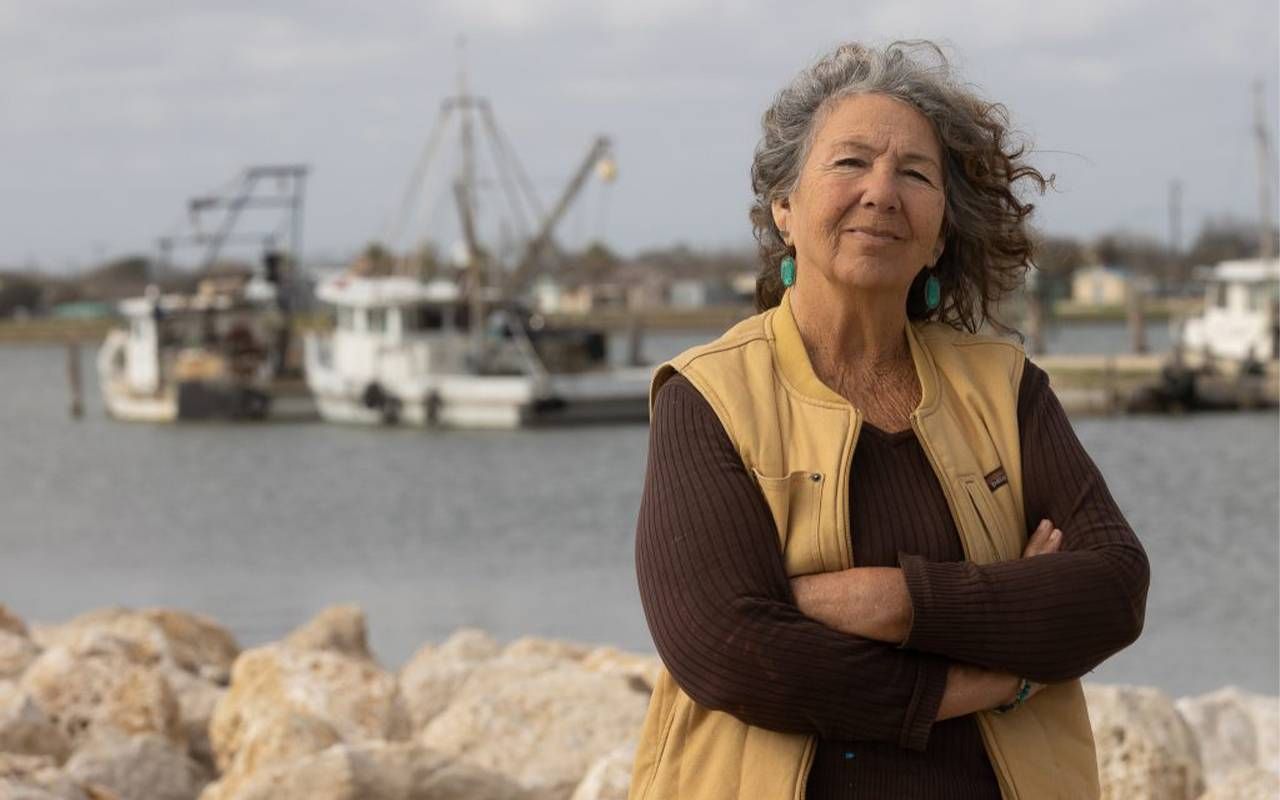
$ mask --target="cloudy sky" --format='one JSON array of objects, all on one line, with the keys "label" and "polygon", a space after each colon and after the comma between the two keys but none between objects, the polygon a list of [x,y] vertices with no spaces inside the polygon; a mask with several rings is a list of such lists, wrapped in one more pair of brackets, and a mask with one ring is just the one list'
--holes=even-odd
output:
[{"label": "cloudy sky", "polygon": [[[384,0],[362,3],[321,0],[186,2],[179,0],[0,0],[0,265],[77,269],[109,256],[152,249],[155,238],[179,222],[187,198],[224,184],[249,163],[300,162],[311,166],[304,237],[311,257],[339,258],[379,235],[399,206],[406,182],[444,98],[455,87],[460,33],[473,89],[489,99],[545,204],[555,196],[598,133],[613,137],[619,171],[614,185],[590,184],[559,232],[571,247],[600,236],[623,253],[680,242],[707,248],[748,244],[749,164],[760,115],[772,96],[797,70],[840,41],[925,37],[945,42],[964,78],[1003,104],[1036,147],[1035,163],[1057,175],[1058,189],[1039,202],[1038,223],[1046,231],[1083,236],[1119,229],[1166,237],[1168,182],[1184,183],[1185,238],[1209,215],[1257,216],[1258,172],[1252,141],[1252,80],[1262,78],[1274,138],[1280,68],[1280,21],[1275,0],[1087,0],[1059,4],[985,0],[962,2],[624,0]],[[407,238],[456,239],[443,177],[457,158],[452,148],[443,150]],[[480,199],[488,235],[495,233],[502,196],[488,187]]]}]

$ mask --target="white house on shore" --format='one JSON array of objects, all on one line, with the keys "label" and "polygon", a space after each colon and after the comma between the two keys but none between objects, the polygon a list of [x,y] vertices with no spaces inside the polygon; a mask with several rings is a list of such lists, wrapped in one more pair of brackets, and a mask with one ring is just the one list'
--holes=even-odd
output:
[{"label": "white house on shore", "polygon": [[1131,277],[1129,271],[1118,267],[1102,265],[1095,265],[1077,269],[1073,272],[1071,282],[1071,299],[1073,303],[1083,306],[1116,306],[1125,304]]}]

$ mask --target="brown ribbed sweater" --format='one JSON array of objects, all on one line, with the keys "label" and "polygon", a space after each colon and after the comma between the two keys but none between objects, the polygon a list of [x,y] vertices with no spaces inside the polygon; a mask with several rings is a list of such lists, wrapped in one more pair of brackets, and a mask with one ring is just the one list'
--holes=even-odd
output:
[{"label": "brown ribbed sweater", "polygon": [[853,564],[902,567],[914,607],[911,633],[902,648],[840,633],[802,615],[794,602],[769,509],[710,405],[684,377],[674,375],[658,392],[652,421],[649,460],[637,529],[636,556],[641,599],[658,653],[678,684],[696,702],[766,728],[817,735],[819,744],[807,785],[807,800],[846,798],[1000,798],[996,781],[973,717],[935,722],[950,661],[959,660],[1049,682],[1078,678],[1136,638],[1142,626],[1149,572],[1145,553],[1073,431],[1042,370],[1027,362],[1018,403],[1026,514],[1029,527],[1048,517],[1065,533],[1060,553],[979,567],[966,561],[944,494],[912,430],[888,434],[864,423],[851,467],[850,498]]}]

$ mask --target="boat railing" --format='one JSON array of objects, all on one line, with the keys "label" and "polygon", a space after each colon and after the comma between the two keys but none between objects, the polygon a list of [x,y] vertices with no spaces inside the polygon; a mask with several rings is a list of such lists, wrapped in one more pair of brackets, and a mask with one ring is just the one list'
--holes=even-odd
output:
[{"label": "boat railing", "polygon": [[534,379],[536,396],[543,397],[550,394],[550,377],[549,372],[533,344],[523,320],[520,315],[504,310],[495,311],[492,319],[495,327],[500,328],[504,324],[511,333],[511,338],[529,375]]}]

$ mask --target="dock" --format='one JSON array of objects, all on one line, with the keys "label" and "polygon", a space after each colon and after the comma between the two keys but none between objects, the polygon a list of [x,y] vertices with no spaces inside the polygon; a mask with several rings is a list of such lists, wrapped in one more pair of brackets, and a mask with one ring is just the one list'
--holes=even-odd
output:
[{"label": "dock", "polygon": [[1181,359],[1165,354],[1072,355],[1048,355],[1033,357],[1032,361],[1048,373],[1052,387],[1066,411],[1073,415],[1136,413],[1177,413],[1208,410],[1246,410],[1280,407],[1280,366],[1274,362],[1249,366],[1226,360],[1209,363],[1202,358],[1188,356]]}]

